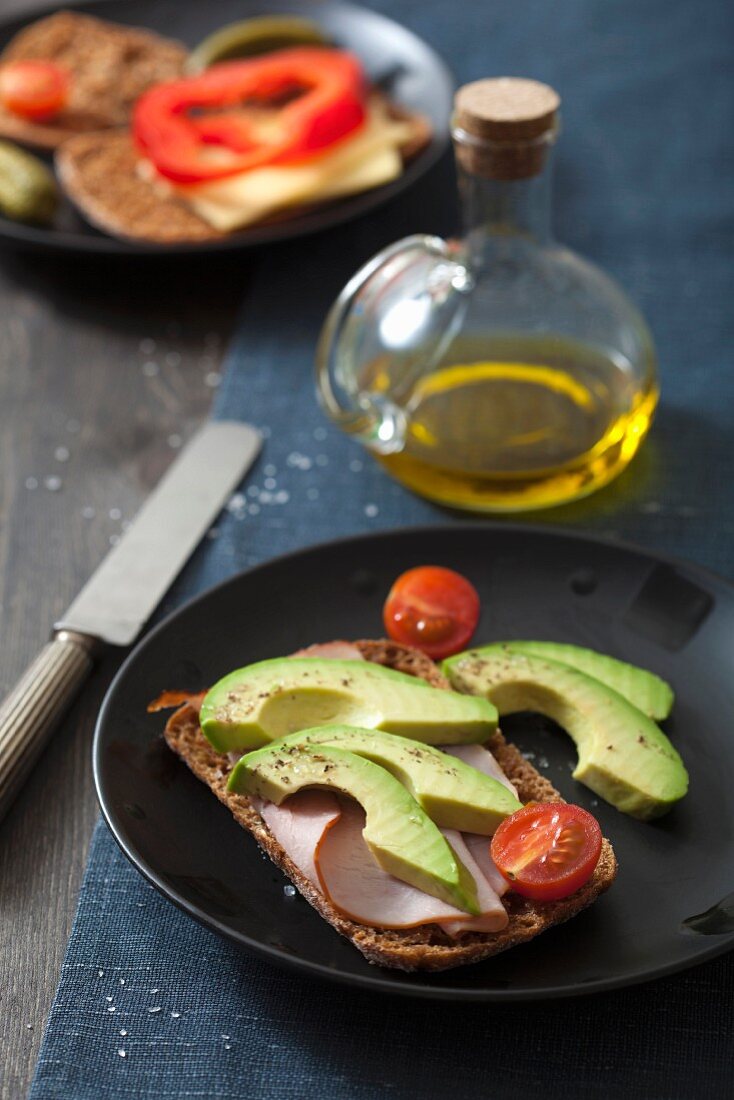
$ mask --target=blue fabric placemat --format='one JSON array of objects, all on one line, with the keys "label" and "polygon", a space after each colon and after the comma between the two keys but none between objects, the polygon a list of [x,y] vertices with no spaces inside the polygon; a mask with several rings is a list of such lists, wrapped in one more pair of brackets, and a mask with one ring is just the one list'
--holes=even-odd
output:
[{"label": "blue fabric placemat", "polygon": [[[257,1100],[399,1097],[514,1098],[532,1089],[547,1097],[723,1098],[732,1092],[734,954],[648,986],[579,1001],[500,1008],[459,1006],[383,999],[305,980],[240,953],[178,912],[150,888],[120,854],[102,822],[95,831],[77,914],[32,1087],[32,1100],[117,1100],[210,1097]],[[563,95],[565,137],[560,147],[556,209],[558,237],[615,273],[650,318],[660,350],[663,398],[651,439],[625,475],[595,497],[533,518],[611,534],[696,560],[731,576],[734,538],[734,413],[731,146],[734,100],[728,64],[733,16],[724,0],[567,0],[449,6],[438,0],[382,0],[372,4],[409,25],[443,52],[461,82],[491,73],[517,73],[550,81]],[[312,385],[313,345],[324,311],[348,274],[379,246],[413,231],[449,232],[456,228],[452,168],[448,158],[423,183],[385,210],[324,236],[275,249],[259,259],[218,400],[216,415],[251,420],[269,436],[260,462],[166,600],[165,611],[227,575],[286,550],[344,533],[428,522],[453,522],[453,515],[409,495],[353,444],[327,425],[316,407]]]}]

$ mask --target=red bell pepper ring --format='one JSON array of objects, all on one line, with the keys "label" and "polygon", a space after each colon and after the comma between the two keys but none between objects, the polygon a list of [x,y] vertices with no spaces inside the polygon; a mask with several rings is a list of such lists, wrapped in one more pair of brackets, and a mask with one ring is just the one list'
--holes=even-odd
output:
[{"label": "red bell pepper ring", "polygon": [[[342,139],[362,125],[366,117],[364,79],[358,59],[346,51],[323,48],[297,47],[250,59],[216,64],[198,76],[155,85],[138,100],[133,115],[133,134],[137,146],[163,176],[177,183],[188,184],[224,178],[258,167],[307,159]],[[276,107],[266,127],[241,107],[246,104]]]}]

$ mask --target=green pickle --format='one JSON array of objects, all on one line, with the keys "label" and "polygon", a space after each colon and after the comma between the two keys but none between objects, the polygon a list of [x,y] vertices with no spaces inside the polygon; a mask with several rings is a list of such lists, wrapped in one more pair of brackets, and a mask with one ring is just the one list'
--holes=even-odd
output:
[{"label": "green pickle", "polygon": [[309,19],[291,15],[278,15],[252,18],[226,25],[204,39],[190,54],[186,66],[188,73],[197,73],[218,62],[255,56],[281,49],[304,45],[317,46],[327,46],[332,44],[317,24]]},{"label": "green pickle", "polygon": [[53,174],[49,168],[36,157],[8,141],[0,140],[0,214],[13,221],[48,224],[52,221],[58,204],[58,191]]}]

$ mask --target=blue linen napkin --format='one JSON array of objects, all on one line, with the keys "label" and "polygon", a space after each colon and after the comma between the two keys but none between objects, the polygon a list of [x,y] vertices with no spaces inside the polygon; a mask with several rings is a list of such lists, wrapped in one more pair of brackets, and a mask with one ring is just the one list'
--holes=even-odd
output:
[{"label": "blue linen napkin", "polygon": [[[95,831],[77,914],[31,1090],[31,1100],[119,1100],[199,1097],[371,1099],[380,1096],[514,1097],[536,1088],[545,1096],[720,1097],[731,1095],[733,954],[676,977],[581,1002],[496,1008],[388,1000],[311,982],[241,953],[182,915],[148,886],[118,851],[103,823]],[[661,358],[663,399],[651,439],[627,472],[614,485],[585,501],[534,517],[537,522],[577,526],[676,553],[729,574],[734,527],[734,395],[731,251],[730,135],[734,98],[727,74],[731,16],[725,2],[575,0],[451,8],[437,0],[383,0],[373,4],[415,29],[442,50],[461,81],[500,71],[533,76],[554,83],[564,98],[565,137],[560,148],[557,236],[616,274],[651,320]],[[416,498],[394,483],[359,448],[325,423],[314,402],[312,378],[313,345],[325,310],[348,274],[382,244],[414,231],[449,232],[455,228],[452,168],[447,158],[421,185],[383,211],[318,238],[276,248],[260,260],[229,357],[215,415],[247,419],[263,428],[268,438],[259,464],[168,596],[161,614],[227,575],[291,548],[347,533],[429,522],[452,522],[453,514]]]}]

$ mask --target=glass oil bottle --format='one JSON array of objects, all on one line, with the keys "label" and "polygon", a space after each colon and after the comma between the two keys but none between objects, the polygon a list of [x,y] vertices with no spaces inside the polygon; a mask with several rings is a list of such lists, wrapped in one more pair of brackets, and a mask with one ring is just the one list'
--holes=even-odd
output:
[{"label": "glass oil bottle", "polygon": [[373,259],[349,282],[326,322],[318,351],[319,392],[323,405],[342,428],[358,437],[388,470],[411,489],[441,503],[476,511],[516,511],[547,507],[591,493],[625,469],[647,433],[658,398],[654,348],[645,322],[617,285],[601,271],[552,239],[550,228],[550,184],[552,152],[558,131],[558,97],[553,89],[533,81],[507,78],[475,82],[460,89],[456,97],[453,135],[465,229],[461,242],[418,236],[399,242]]}]

